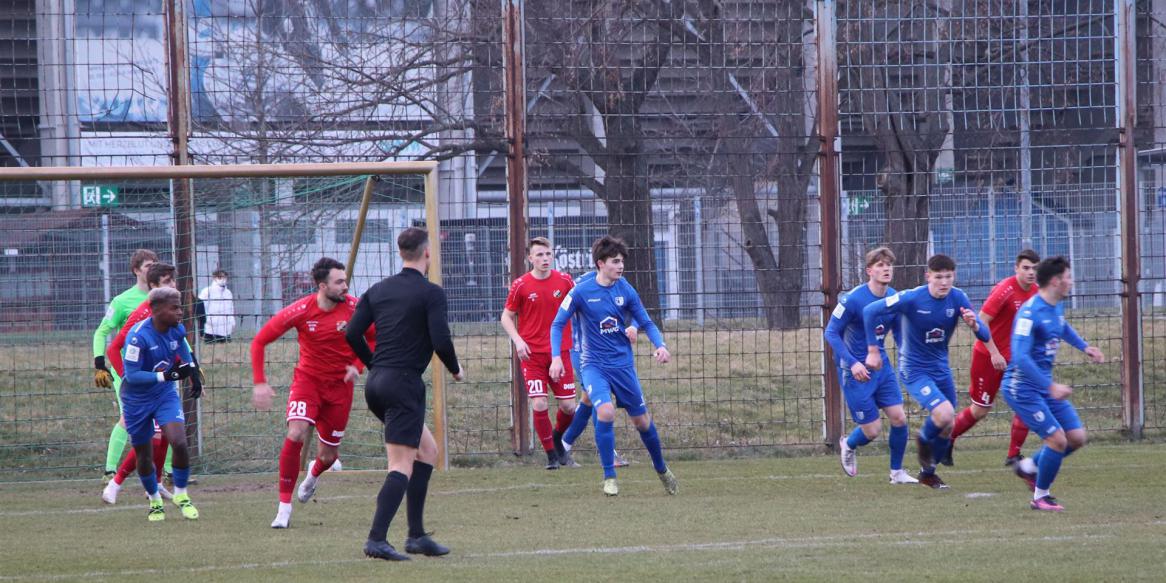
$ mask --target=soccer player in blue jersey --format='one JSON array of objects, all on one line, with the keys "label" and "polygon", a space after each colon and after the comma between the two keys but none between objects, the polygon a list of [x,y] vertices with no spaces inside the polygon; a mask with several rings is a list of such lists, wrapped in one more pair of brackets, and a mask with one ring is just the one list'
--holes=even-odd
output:
[{"label": "soccer player in blue jersey", "polygon": [[1072,392],[1072,387],[1053,381],[1052,370],[1061,340],[1085,353],[1094,363],[1105,362],[1102,351],[1088,344],[1065,319],[1061,301],[1069,295],[1073,282],[1070,262],[1062,256],[1045,259],[1035,269],[1039,293],[1023,304],[1014,324],[1011,343],[1012,361],[1008,364],[1002,384],[1004,399],[1028,427],[1043,439],[1045,445],[1031,458],[1024,458],[1014,465],[1015,472],[1033,487],[1033,499],[1029,504],[1033,510],[1059,512],[1065,510],[1049,492],[1064,458],[1085,445],[1086,431],[1075,409],[1068,399]]},{"label": "soccer player in blue jersey", "polygon": [[549,372],[552,379],[557,379],[564,371],[561,350],[562,330],[569,318],[579,312],[584,344],[581,359],[583,385],[594,408],[596,445],[604,472],[603,492],[613,497],[619,492],[614,467],[614,410],[617,405],[625,411],[638,431],[667,493],[674,496],[678,491],[678,481],[664,461],[658,435],[649,413],[636,372],[632,346],[625,332],[625,309],[635,315],[655,347],[655,360],[662,364],[669,362],[671,357],[660,331],[648,316],[635,289],[622,278],[627,249],[622,240],[606,235],[592,246],[592,257],[597,269],[596,277],[573,288],[564,300],[552,324],[551,333],[552,363]]},{"label": "soccer player in blue jersey", "polygon": [[126,428],[137,456],[139,477],[149,497],[150,507],[148,518],[151,522],[165,520],[163,501],[159,492],[153,461],[152,443],[155,421],[159,425],[172,450],[172,465],[174,481],[173,500],[187,519],[196,520],[199,515],[186,490],[189,477],[189,462],[182,405],[173,383],[197,375],[197,364],[186,343],[186,331],[181,322],[182,316],[181,295],[175,288],[161,287],[151,291],[148,295],[152,316],[135,326],[129,333],[123,353],[125,372],[120,395]]},{"label": "soccer player in blue jersey", "polygon": [[[897,292],[889,286],[893,276],[894,254],[888,247],[877,247],[865,255],[865,271],[870,281],[853,289],[840,299],[824,331],[825,340],[833,350],[838,378],[853,421],[858,425],[849,435],[840,438],[839,447],[842,468],[847,475],[853,477],[857,474],[856,450],[876,439],[881,430],[880,409],[885,413],[891,425],[889,440],[890,458],[890,484],[906,484],[919,482],[903,469],[902,462],[908,438],[907,420],[902,406],[903,397],[893,370],[886,365],[871,372],[864,363],[867,351],[867,341],[864,328],[863,309],[872,302]],[[886,333],[896,329],[900,316],[896,314],[886,314],[874,325],[881,362],[889,366],[889,359],[883,347]]]},{"label": "soccer player in blue jersey", "polygon": [[928,259],[926,278],[927,284],[869,303],[863,313],[867,344],[865,364],[868,369],[880,369],[884,359],[877,327],[888,316],[898,314],[900,318],[899,330],[895,334],[899,345],[898,362],[899,375],[912,397],[930,413],[916,439],[920,467],[919,482],[932,488],[948,488],[935,472],[936,461],[943,459],[948,449],[958,400],[948,356],[948,346],[957,325],[962,320],[982,342],[990,339],[989,328],[978,318],[965,293],[954,286],[956,265],[949,256],[935,255]]},{"label": "soccer player in blue jersey", "polygon": [[[567,457],[571,463],[567,467],[579,467],[570,455],[574,443],[581,434],[590,420],[593,410],[592,404],[586,392],[581,392],[580,400],[571,423],[568,428],[557,441],[561,444]],[[581,312],[576,311],[571,319],[572,345],[570,349],[570,359],[575,371],[582,371],[581,357],[584,340],[580,330],[581,322]],[[625,318],[632,323],[625,328],[625,333],[633,346],[637,341],[639,324],[632,315],[625,310]],[[597,271],[590,271],[576,278],[575,285],[595,279]],[[614,467],[623,467],[629,464],[617,450],[613,452]]]}]

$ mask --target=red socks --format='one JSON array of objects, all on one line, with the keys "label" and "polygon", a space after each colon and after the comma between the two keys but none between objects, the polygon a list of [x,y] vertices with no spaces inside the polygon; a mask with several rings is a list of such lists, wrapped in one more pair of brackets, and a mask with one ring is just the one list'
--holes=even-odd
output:
[{"label": "red socks", "polygon": [[554,443],[552,435],[552,428],[548,410],[540,411],[532,410],[533,416],[533,422],[535,431],[546,452],[550,452],[554,451]]},{"label": "red socks", "polygon": [[[168,444],[164,437],[156,435],[153,439],[152,447],[154,458],[154,464],[158,482],[161,483],[163,476],[163,471]],[[131,448],[128,454],[119,467],[113,479],[116,484],[121,485],[128,476],[136,473],[137,456],[135,450]]]},{"label": "red socks", "polygon": [[284,503],[291,503],[293,493],[300,469],[300,457],[303,443],[293,441],[285,437],[279,460],[279,500]]},{"label": "red socks", "polygon": [[568,413],[561,409],[558,409],[556,418],[555,431],[561,435],[565,433],[574,419],[574,413]]},{"label": "red socks", "polygon": [[314,477],[319,477],[322,473],[330,468],[332,464],[324,465],[320,458],[316,458],[309,468],[310,474]]},{"label": "red socks", "polygon": [[957,438],[975,425],[978,421],[973,414],[971,407],[967,407],[958,414],[955,420],[951,438],[953,440]]},{"label": "red socks", "polygon": [[1009,458],[1020,454],[1021,448],[1025,441],[1029,432],[1029,429],[1018,416],[1014,415],[1012,419],[1010,438],[1010,444],[1008,452]]}]

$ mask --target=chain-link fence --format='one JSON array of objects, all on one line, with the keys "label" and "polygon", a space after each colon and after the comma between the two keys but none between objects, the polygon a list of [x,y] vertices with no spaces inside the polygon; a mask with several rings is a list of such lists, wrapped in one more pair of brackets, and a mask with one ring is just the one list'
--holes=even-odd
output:
[{"label": "chain-link fence", "polygon": [[[449,450],[455,461],[524,450],[530,439],[513,385],[510,346],[497,323],[513,269],[509,253],[517,215],[526,219],[520,233],[552,238],[557,268],[577,276],[590,268],[590,243],[601,234],[616,233],[631,246],[627,275],[662,326],[677,359],[665,368],[650,364],[642,342],[640,373],[667,447],[707,451],[830,444],[843,419],[820,337],[824,304],[862,281],[861,254],[875,244],[889,243],[900,258],[895,287],[919,286],[927,255],[947,252],[959,262],[958,283],[978,306],[1024,247],[1073,260],[1077,282],[1070,315],[1112,362],[1089,367],[1075,354],[1062,357],[1090,430],[1141,430],[1142,386],[1146,428],[1164,424],[1161,315],[1166,304],[1164,130],[1160,0],[1053,3],[965,0],[653,1],[311,0],[29,0],[0,7],[6,51],[0,57],[0,164],[15,167],[438,160],[443,272],[459,347],[475,383],[448,386]],[[115,410],[106,391],[89,388],[90,337],[110,298],[133,282],[124,265],[133,249],[145,246],[182,265],[198,293],[218,268],[228,272],[237,324],[232,343],[201,346],[212,381],[200,413],[203,467],[216,471],[273,468],[281,430],[279,415],[251,410],[248,338],[277,309],[310,290],[306,268],[322,254],[346,260],[364,177],[194,180],[194,247],[176,244],[174,182],[154,180],[0,181],[2,268],[0,272],[0,467],[63,475],[98,466]],[[401,267],[393,247],[398,231],[424,220],[421,177],[396,176],[377,182],[352,289],[357,292]],[[1140,238],[1142,359],[1125,359],[1129,306],[1122,301],[1130,237]],[[374,426],[358,405],[345,449],[354,467],[381,463]],[[970,339],[961,334],[951,352],[957,380],[966,378]],[[295,360],[294,339],[275,347],[268,366],[286,372]],[[1123,173],[1127,140],[1139,151],[1136,190]],[[1007,430],[995,416],[971,433],[988,436]],[[1124,114],[1126,95],[1136,95],[1135,127]],[[1136,194],[1135,217],[1123,202],[1126,191]]]}]

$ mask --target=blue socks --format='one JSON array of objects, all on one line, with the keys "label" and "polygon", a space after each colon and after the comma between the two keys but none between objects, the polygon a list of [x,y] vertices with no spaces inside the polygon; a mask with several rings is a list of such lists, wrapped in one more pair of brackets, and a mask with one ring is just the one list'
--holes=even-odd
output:
[{"label": "blue socks", "polygon": [[189,467],[184,468],[172,467],[172,477],[175,488],[187,488],[190,471]]},{"label": "blue socks", "polygon": [[598,453],[604,473],[604,478],[615,478],[616,474],[614,468],[614,444],[615,440],[614,431],[614,421],[602,422],[596,416],[595,421],[595,440]]},{"label": "blue socks", "polygon": [[909,431],[907,425],[901,426],[891,426],[888,441],[890,452],[890,470],[896,470],[902,469],[902,463],[908,440]]},{"label": "blue socks", "polygon": [[591,405],[580,402],[577,407],[572,421],[562,437],[563,441],[573,446],[578,437],[582,433],[590,419],[593,409]]},{"label": "blue socks", "polygon": [[650,422],[648,429],[640,432],[640,437],[648,452],[652,460],[654,469],[658,473],[666,472],[667,468],[663,458],[660,441],[658,435],[654,422]]},{"label": "blue socks", "polygon": [[864,434],[861,427],[856,427],[849,435],[846,441],[847,445],[850,449],[855,449],[868,444],[872,441]]},{"label": "blue socks", "polygon": [[1056,451],[1046,446],[1034,457],[1034,461],[1039,458],[1037,465],[1038,469],[1036,481],[1036,488],[1043,490],[1049,490],[1059,470],[1066,453]]},{"label": "blue socks", "polygon": [[158,495],[158,486],[156,474],[156,470],[152,465],[149,474],[142,475],[139,471],[139,478],[146,492],[150,497],[154,497]]}]

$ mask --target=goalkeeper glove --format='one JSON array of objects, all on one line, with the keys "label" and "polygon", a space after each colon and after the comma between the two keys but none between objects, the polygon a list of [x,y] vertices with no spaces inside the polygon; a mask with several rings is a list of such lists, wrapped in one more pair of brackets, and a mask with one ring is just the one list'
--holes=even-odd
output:
[{"label": "goalkeeper glove", "polygon": [[196,368],[193,365],[175,362],[171,367],[162,373],[162,376],[165,381],[177,381],[189,378]]},{"label": "goalkeeper glove", "polygon": [[188,364],[183,364],[182,367],[189,367],[194,369],[193,373],[190,376],[191,383],[188,395],[190,399],[198,399],[202,396],[204,378],[201,369],[196,366]]},{"label": "goalkeeper glove", "polygon": [[97,370],[101,370],[109,373],[110,371],[105,361],[105,355],[94,356],[94,368]]},{"label": "goalkeeper glove", "polygon": [[94,366],[95,370],[94,381],[94,386],[98,388],[112,388],[113,384],[113,379],[110,371],[106,364],[104,355],[94,356]]}]

